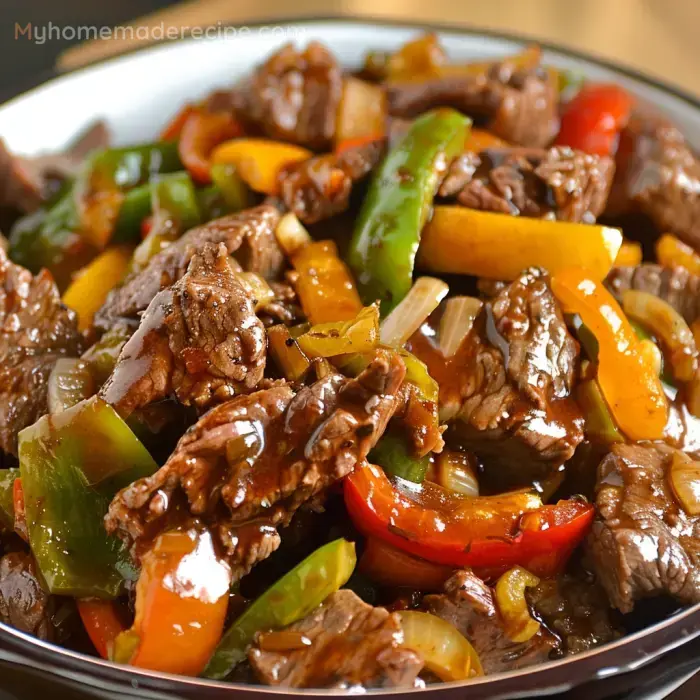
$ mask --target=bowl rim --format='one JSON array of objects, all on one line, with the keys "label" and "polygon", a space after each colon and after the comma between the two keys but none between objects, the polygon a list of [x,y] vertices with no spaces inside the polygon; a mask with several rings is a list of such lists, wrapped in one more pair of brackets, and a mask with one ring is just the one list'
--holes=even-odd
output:
[{"label": "bowl rim", "polygon": [[[524,697],[531,697],[532,690],[542,695],[562,692],[583,683],[637,670],[673,650],[700,637],[700,603],[695,603],[650,626],[582,653],[532,666],[465,681],[447,682],[421,689],[382,689],[363,691],[366,695],[389,696],[424,692],[439,693],[469,687],[473,698],[500,697],[504,692],[513,693],[510,682],[517,678],[530,681],[518,693]],[[46,665],[43,669],[52,674],[83,683],[94,683],[91,674],[97,673],[122,687],[139,688],[172,692],[193,690],[225,691],[250,694],[347,696],[347,690],[292,689],[236,682],[218,681],[146,670],[115,663],[44,641],[0,622],[0,657],[23,666],[35,666],[37,652]],[[230,23],[226,25],[256,28],[279,26],[332,24],[431,31],[459,36],[483,37],[521,44],[536,43],[546,50],[601,67],[672,96],[700,112],[700,98],[679,86],[610,59],[526,34],[483,28],[468,24],[451,25],[439,22],[421,22],[368,15],[352,16],[331,13],[307,17],[282,15],[264,19]],[[186,38],[133,48],[117,55],[103,58],[84,66],[58,73],[54,70],[51,78],[40,82],[0,104],[2,110],[11,108],[14,103],[47,87],[85,72],[100,69],[136,55],[162,51],[177,44],[190,45],[196,39]],[[624,659],[616,658],[613,665],[601,664],[597,661],[618,651],[625,651]],[[573,663],[588,670],[574,679],[567,671]],[[3,648],[3,641],[10,642],[10,648]],[[542,685],[537,684],[536,679],[542,679]]]}]

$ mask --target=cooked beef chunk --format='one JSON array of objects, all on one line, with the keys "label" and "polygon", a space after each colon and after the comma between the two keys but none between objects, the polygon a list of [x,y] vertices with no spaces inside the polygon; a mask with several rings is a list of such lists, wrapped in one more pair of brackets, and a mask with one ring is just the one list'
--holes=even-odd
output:
[{"label": "cooked beef chunk", "polygon": [[268,389],[233,399],[210,410],[181,439],[167,463],[151,477],[137,481],[117,494],[110,507],[106,520],[107,529],[136,544],[151,530],[163,526],[167,512],[185,499],[192,516],[203,518],[215,530],[227,554],[234,563],[243,560],[252,564],[248,552],[236,551],[248,543],[239,537],[241,527],[256,523],[271,527],[288,523],[296,509],[346,475],[363,460],[381,435],[398,405],[398,392],[405,375],[405,366],[398,354],[381,349],[367,368],[354,380],[338,374],[329,374],[295,394],[287,384],[277,384]]},{"label": "cooked beef chunk", "polygon": [[550,143],[556,132],[558,125],[557,109],[558,105],[557,88],[551,75],[539,66],[527,68],[519,67],[509,58],[502,62],[493,64],[482,74],[448,75],[423,81],[391,82],[387,84],[389,113],[393,116],[410,118],[416,116],[433,107],[444,106],[452,107],[472,116],[487,118],[489,130],[514,145],[544,147]]},{"label": "cooked beef chunk", "polygon": [[586,223],[593,223],[604,208],[612,180],[614,168],[611,158],[590,155],[564,147],[555,147],[548,149],[492,149],[478,153],[465,153],[453,161],[438,191],[439,196],[453,198],[466,207],[499,213]]},{"label": "cooked beef chunk", "polygon": [[340,688],[347,689],[412,687],[423,665],[420,655],[413,651],[399,647],[403,640],[400,618],[397,614],[366,604],[351,590],[340,590],[333,594],[320,606],[305,618],[280,631],[258,633],[248,655],[249,660],[260,681],[269,685],[299,688]]},{"label": "cooked beef chunk", "polygon": [[35,561],[31,554],[17,551],[6,554],[0,559],[0,621],[11,626],[45,640],[51,640],[53,636],[54,626],[51,620],[54,610],[53,600],[40,584]]},{"label": "cooked beef chunk", "polygon": [[548,660],[552,652],[558,648],[558,639],[543,627],[532,639],[522,643],[513,642],[508,638],[494,601],[493,591],[469,569],[456,572],[445,584],[444,593],[426,596],[423,601],[428,611],[454,625],[472,644],[480,657],[485,673],[489,674],[518,669]]},{"label": "cooked beef chunk", "polygon": [[622,635],[622,631],[611,609],[604,588],[594,579],[586,579],[567,574],[554,579],[543,579],[539,585],[525,592],[535,614],[547,627],[550,631],[560,638],[563,652],[567,654],[576,654],[616,639]]},{"label": "cooked beef chunk", "polygon": [[620,302],[624,293],[629,289],[644,291],[659,297],[668,303],[682,315],[689,324],[700,318],[700,277],[681,267],[669,268],[649,263],[644,263],[634,267],[614,267],[610,272],[606,280],[606,286]]},{"label": "cooked beef chunk", "polygon": [[233,91],[233,102],[237,114],[249,127],[271,138],[292,142],[318,150],[328,149],[335,132],[336,115],[342,88],[342,78],[341,69],[333,55],[322,45],[312,41],[302,53],[291,44],[285,45],[254,72],[253,76]]},{"label": "cooked beef chunk", "polygon": [[270,286],[273,292],[274,296],[259,312],[259,316],[266,327],[280,323],[287,325],[293,325],[302,321],[305,319],[294,285],[287,281],[281,282],[270,281]]},{"label": "cooked beef chunk", "polygon": [[611,197],[611,214],[617,214],[629,208],[636,208],[648,215],[660,232],[671,232],[700,252],[700,162],[688,145],[679,130],[667,120],[656,115],[639,113],[633,116],[621,137],[617,158],[618,168]]},{"label": "cooked beef chunk", "polygon": [[430,340],[419,334],[412,339],[412,351],[426,363],[440,387],[440,412],[444,420],[455,419],[445,435],[447,443],[455,443],[477,454],[486,463],[486,477],[497,476],[499,483],[520,484],[545,477],[570,458],[583,438],[583,418],[571,395],[580,349],[568,331],[561,312],[551,291],[546,273],[533,269],[526,272],[486,302],[470,333],[456,354],[448,360],[434,350]]},{"label": "cooked beef chunk", "polygon": [[616,444],[599,465],[595,500],[597,516],[586,544],[588,553],[612,604],[623,612],[631,612],[637,599],[665,593],[687,603],[700,603],[700,517],[687,515],[675,498],[668,477],[673,459],[685,459],[684,454],[662,443],[641,444]]},{"label": "cooked beef chunk", "polygon": [[25,212],[30,212],[38,208],[47,197],[53,194],[52,182],[56,180],[60,182],[75,174],[90,150],[107,145],[109,137],[105,124],[98,121],[68,147],[64,153],[30,158],[15,156],[8,150],[4,142],[0,138],[0,207],[9,207]]},{"label": "cooked beef chunk", "polygon": [[173,391],[181,403],[203,409],[231,398],[236,394],[253,390],[263,378],[266,358],[266,336],[263,324],[256,316],[253,300],[249,291],[232,269],[225,245],[206,244],[202,251],[194,255],[184,276],[171,287],[158,293],[145,311],[138,330],[124,346],[113,373],[100,394],[124,416],[129,415],[136,409],[165,398]]},{"label": "cooked beef chunk", "polygon": [[79,353],[80,341],[76,314],[61,303],[59,293],[49,272],[44,270],[35,277],[28,271],[10,261],[4,251],[0,250],[0,449],[16,455],[18,432],[34,422],[47,411],[48,378],[55,361],[62,356],[74,356]]},{"label": "cooked beef chunk", "polygon": [[376,167],[384,153],[384,141],[375,141],[370,143],[348,149],[338,154],[328,154],[314,157],[281,170],[279,179],[282,197],[286,205],[303,222],[309,224],[331,217],[348,209],[352,185],[362,179]]},{"label": "cooked beef chunk", "polygon": [[202,249],[207,243],[225,244],[228,255],[234,255],[245,270],[256,272],[266,277],[276,277],[284,263],[284,256],[276,240],[274,232],[280,217],[279,211],[269,204],[261,206],[214,220],[189,231],[150,260],[144,269],[129,276],[122,286],[112,291],[103,306],[95,316],[95,325],[101,330],[107,330],[121,318],[136,318],[138,314],[146,309],[158,292],[177,282],[184,274],[194,254]]}]

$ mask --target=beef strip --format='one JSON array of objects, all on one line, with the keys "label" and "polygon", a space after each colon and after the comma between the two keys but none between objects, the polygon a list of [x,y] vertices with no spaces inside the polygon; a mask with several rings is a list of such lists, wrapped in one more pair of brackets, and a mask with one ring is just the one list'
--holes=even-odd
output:
[{"label": "beef strip", "polygon": [[660,232],[671,232],[700,252],[700,162],[676,127],[666,119],[654,114],[638,112],[632,118],[621,136],[617,158],[618,168],[611,197],[610,214],[619,214],[631,208],[636,208],[648,215]]},{"label": "beef strip", "polygon": [[17,551],[6,554],[0,559],[0,621],[11,626],[45,640],[53,639],[54,626],[52,620],[54,609],[53,599],[43,588],[39,581],[36,564],[31,554]]},{"label": "beef strip", "polygon": [[281,171],[279,179],[282,197],[287,207],[304,223],[311,224],[331,217],[348,209],[351,191],[354,184],[361,180],[377,166],[384,152],[384,141],[375,141],[342,151],[340,154],[328,154],[314,157],[291,166]]},{"label": "beef strip", "polygon": [[550,73],[539,66],[519,67],[510,58],[498,63],[494,63],[482,73],[431,77],[424,81],[390,82],[386,85],[389,113],[393,116],[407,118],[414,117],[433,107],[444,106],[452,107],[472,116],[487,118],[487,129],[513,145],[544,147],[550,143],[558,128],[558,97],[557,88]]},{"label": "beef strip", "polygon": [[700,603],[700,516],[688,516],[675,498],[669,480],[669,473],[673,459],[688,459],[683,453],[663,443],[615,444],[598,467],[595,504],[597,517],[586,543],[587,552],[612,604],[623,612],[630,612],[638,599],[661,594],[668,594],[685,603]]},{"label": "beef strip", "polygon": [[454,419],[445,435],[448,444],[456,444],[476,454],[485,462],[487,479],[495,475],[502,487],[505,480],[511,485],[528,483],[534,479],[545,478],[571,457],[583,437],[583,419],[579,409],[571,397],[579,355],[579,344],[571,337],[549,285],[548,276],[542,270],[532,269],[527,271],[488,300],[465,341],[453,357],[446,361],[425,336],[417,335],[411,340],[413,353],[425,362],[440,388],[440,413],[444,420]]},{"label": "beef strip", "polygon": [[291,281],[282,281],[284,282],[271,281],[270,286],[273,292],[274,296],[259,312],[259,316],[266,327],[281,323],[289,326],[302,322],[305,318],[295,289]]},{"label": "beef strip", "polygon": [[193,256],[208,243],[225,244],[227,253],[234,256],[245,270],[258,273],[267,278],[278,275],[284,265],[284,255],[277,242],[274,232],[280,217],[279,211],[269,204],[261,206],[214,220],[191,230],[152,258],[145,268],[129,276],[122,286],[110,292],[105,303],[95,316],[95,324],[99,330],[107,331],[121,318],[135,318],[146,309],[158,292],[177,282],[184,274]]},{"label": "beef strip", "polygon": [[263,378],[266,358],[266,336],[263,323],[257,318],[251,293],[232,269],[225,245],[206,244],[200,252],[194,255],[184,276],[172,286],[158,293],[145,311],[138,329],[123,348],[113,372],[101,392],[103,398],[125,416],[174,392],[180,403],[203,409],[254,389]]},{"label": "beef strip", "polygon": [[399,615],[382,608],[376,608],[363,602],[355,593],[349,590],[341,590],[334,593],[308,616],[281,631],[258,633],[247,656],[260,682],[270,685],[298,688],[412,688],[423,665],[420,654],[400,647],[403,637]]},{"label": "beef strip", "polygon": [[485,674],[489,674],[518,669],[546,661],[559,645],[557,638],[544,628],[528,641],[520,643],[512,642],[507,636],[495,603],[493,591],[469,569],[456,572],[445,584],[444,593],[426,596],[423,601],[428,611],[454,625],[473,645],[481,660]]},{"label": "beef strip", "polygon": [[593,223],[605,207],[613,176],[614,167],[611,158],[590,155],[564,147],[555,147],[548,149],[491,149],[478,153],[467,152],[453,161],[438,191],[440,197],[454,198],[466,207],[499,213],[586,223]]},{"label": "beef strip", "polygon": [[44,269],[36,276],[9,260],[4,251],[0,250],[0,449],[16,455],[18,432],[34,422],[47,411],[48,379],[53,366],[59,357],[77,355],[80,348],[80,336],[77,329],[77,315],[61,303],[59,293],[49,272]]},{"label": "beef strip", "polygon": [[81,135],[62,153],[27,158],[13,155],[0,138],[0,207],[9,207],[25,212],[35,211],[54,191],[53,181],[61,182],[67,178],[75,175],[85,157],[92,149],[108,145],[109,135],[104,122],[97,122]]},{"label": "beef strip", "polygon": [[233,91],[233,104],[238,117],[242,119],[248,127],[270,138],[296,143],[317,150],[328,150],[335,132],[335,121],[342,88],[342,78],[341,69],[333,55],[320,43],[311,41],[304,51],[299,51],[291,44],[287,44],[269,58],[245,81]]},{"label": "beef strip", "polygon": [[169,509],[184,500],[191,515],[203,519],[214,529],[223,548],[235,568],[249,569],[256,557],[249,555],[248,537],[241,537],[241,528],[248,528],[247,533],[262,526],[269,535],[261,547],[265,553],[269,549],[273,529],[288,522],[301,505],[320,494],[362,462],[383,432],[399,403],[398,392],[405,375],[405,367],[400,357],[391,351],[379,350],[370,365],[354,379],[331,373],[296,393],[286,383],[278,383],[267,389],[233,399],[210,410],[182,437],[170,459],[152,476],[135,482],[116,495],[106,518],[107,529],[137,547],[133,550],[137,559],[140,540],[148,540],[149,532],[165,526]]},{"label": "beef strip", "polygon": [[627,289],[639,290],[647,292],[664,300],[683,316],[689,324],[700,318],[700,276],[694,274],[682,267],[669,268],[650,263],[644,263],[633,267],[614,267],[610,272],[605,282],[607,287],[620,302]]}]

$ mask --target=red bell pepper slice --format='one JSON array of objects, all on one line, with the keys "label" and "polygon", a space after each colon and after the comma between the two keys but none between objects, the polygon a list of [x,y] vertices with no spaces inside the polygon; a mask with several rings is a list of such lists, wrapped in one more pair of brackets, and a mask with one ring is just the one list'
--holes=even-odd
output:
[{"label": "red bell pepper slice", "polygon": [[557,505],[543,507],[533,492],[518,491],[495,496],[471,498],[458,495],[428,481],[419,486],[398,481],[391,483],[382,469],[373,465],[365,465],[355,470],[344,482],[345,504],[357,529],[365,535],[379,538],[399,549],[432,562],[455,567],[470,567],[483,577],[494,577],[518,564],[539,576],[548,577],[560,572],[569,556],[587,533],[594,518],[594,506],[579,500],[560,501]]},{"label": "red bell pepper slice", "polygon": [[102,658],[110,660],[117,636],[126,629],[118,604],[113,601],[94,599],[82,599],[77,601],[77,608],[84,626],[96,650]]},{"label": "red bell pepper slice", "polygon": [[185,104],[174,116],[171,120],[164,128],[160,135],[159,141],[175,141],[179,139],[184,125],[191,115],[199,111],[197,106],[190,104]]},{"label": "red bell pepper slice", "polygon": [[620,131],[626,126],[634,105],[634,99],[629,93],[618,85],[610,84],[591,84],[584,86],[574,98],[565,106],[562,114],[560,131],[555,141],[556,145],[565,145],[591,154],[602,155],[614,155],[617,149]]}]

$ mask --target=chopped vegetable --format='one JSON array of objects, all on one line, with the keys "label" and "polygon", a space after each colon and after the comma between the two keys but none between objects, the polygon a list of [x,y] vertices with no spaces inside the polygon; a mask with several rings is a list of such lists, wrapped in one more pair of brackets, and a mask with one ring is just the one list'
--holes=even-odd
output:
[{"label": "chopped vegetable", "polygon": [[379,339],[379,313],[377,305],[372,305],[361,310],[356,317],[347,321],[331,322],[315,324],[306,332],[295,339],[300,349],[308,358],[325,357],[331,357],[351,353],[363,353],[371,351],[377,346]]},{"label": "chopped vegetable", "polygon": [[468,151],[479,152],[490,149],[507,148],[511,146],[504,140],[485,130],[476,128],[472,128],[466,143],[466,148]]},{"label": "chopped vegetable", "polygon": [[386,135],[387,106],[385,92],[381,86],[367,82],[351,76],[346,76],[343,80],[342,94],[338,109],[336,129],[336,153],[340,144],[353,140],[376,140],[381,139]]},{"label": "chopped vegetable", "polygon": [[164,128],[159,137],[159,141],[177,141],[181,134],[183,128],[190,116],[199,110],[199,108],[191,104],[184,105]]},{"label": "chopped vegetable", "polygon": [[446,66],[448,62],[447,55],[442,47],[436,33],[425,33],[406,43],[397,51],[390,56],[387,63],[387,79],[396,81],[411,80],[423,80],[439,74],[440,69]]},{"label": "chopped vegetable", "polygon": [[63,302],[78,314],[78,326],[81,331],[89,329],[92,325],[94,315],[104,303],[108,294],[122,279],[127,271],[132,254],[132,250],[124,246],[109,247],[80,272],[63,295]]},{"label": "chopped vegetable", "polygon": [[661,298],[644,291],[630,289],[623,293],[622,307],[625,313],[630,317],[640,322],[660,340],[668,354],[669,363],[672,369],[674,378],[679,381],[690,381],[694,376],[698,368],[698,350],[696,346],[694,337],[688,325],[681,315],[669,304]]},{"label": "chopped vegetable", "polygon": [[79,614],[90,639],[99,655],[106,660],[112,658],[115,642],[119,634],[123,632],[125,627],[119,607],[115,602],[96,599],[83,599],[76,601]]},{"label": "chopped vegetable", "polygon": [[58,414],[44,417],[19,434],[20,470],[25,497],[29,535],[32,550],[50,592],[55,594],[107,598],[119,595],[125,577],[133,577],[128,554],[119,539],[106,535],[103,522],[109,502],[118,489],[154,472],[157,466],[147,451],[113,409],[98,397],[94,397]]},{"label": "chopped vegetable", "polygon": [[685,268],[694,274],[700,274],[700,255],[693,248],[671,234],[666,233],[659,237],[656,243],[656,253],[659,264],[663,266],[671,268],[680,266]]},{"label": "chopped vegetable", "polygon": [[602,394],[596,379],[589,379],[580,383],[576,390],[576,399],[585,419],[585,430],[588,438],[603,443],[625,442],[624,437],[618,429]]},{"label": "chopped vegetable", "polygon": [[495,601],[504,624],[506,634],[510,640],[516,643],[526,642],[539,632],[540,623],[531,616],[525,596],[525,589],[538,586],[540,579],[521,567],[517,566],[504,573],[498,580],[495,587]]},{"label": "chopped vegetable", "polygon": [[421,237],[421,232],[429,216],[441,169],[445,163],[463,151],[470,123],[469,119],[450,109],[437,109],[424,114],[413,122],[408,132],[398,145],[392,148],[373,178],[356,223],[348,257],[351,267],[356,274],[363,299],[368,304],[380,299],[384,315],[401,301],[411,288],[415,257]]},{"label": "chopped vegetable", "polygon": [[477,298],[466,296],[450,297],[446,302],[444,312],[440,320],[439,333],[439,346],[444,358],[450,358],[455,354],[472,328],[474,321],[483,307],[483,302]]},{"label": "chopped vegetable", "polygon": [[573,99],[563,109],[560,130],[555,142],[558,145],[566,145],[584,152],[603,156],[614,155],[617,150],[620,131],[627,125],[635,100],[624,88],[614,84],[588,84],[583,86]]},{"label": "chopped vegetable", "polygon": [[14,521],[14,530],[25,542],[29,543],[29,536],[27,526],[25,499],[21,476],[14,479],[12,490]]},{"label": "chopped vegetable", "polygon": [[5,529],[11,531],[14,529],[15,521],[13,492],[14,484],[19,475],[19,469],[14,468],[0,469],[0,526]]},{"label": "chopped vegetable", "polygon": [[381,327],[381,342],[391,347],[402,347],[438,306],[449,290],[448,285],[440,279],[429,277],[420,277],[415,282],[408,293],[382,322]]},{"label": "chopped vegetable", "polygon": [[294,213],[288,212],[281,217],[276,230],[276,236],[280,245],[286,254],[291,257],[313,241],[311,237]]},{"label": "chopped vegetable", "polygon": [[92,374],[97,384],[102,385],[112,372],[122,348],[131,335],[132,331],[127,324],[118,324],[109,330],[93,345],[83,354],[82,359],[88,363]]},{"label": "chopped vegetable", "polygon": [[211,155],[215,148],[220,144],[242,135],[242,129],[230,113],[224,112],[208,112],[201,110],[197,110],[189,116],[182,128],[178,145],[180,158],[196,184],[205,185],[212,183],[210,169],[212,164]]},{"label": "chopped vegetable", "polygon": [[[117,242],[122,241],[132,242],[137,240],[136,232],[140,232],[144,221],[151,215],[151,187],[149,183],[134,188],[124,195],[114,227],[113,240]],[[110,241],[108,237],[104,244]]]},{"label": "chopped vegetable", "polygon": [[604,279],[613,265],[622,241],[622,234],[618,229],[595,225],[527,218],[474,210],[459,206],[436,206],[431,219],[425,227],[418,255],[418,266],[431,272],[473,275],[500,280],[514,280],[528,267],[544,267],[553,275],[569,266],[577,266],[587,269],[596,281]]},{"label": "chopped vegetable", "polygon": [[229,566],[216,555],[209,531],[191,528],[185,531],[175,530],[159,535],[154,544],[142,558],[142,569],[136,588],[136,613],[132,628],[120,634],[115,641],[114,661],[163,672],[194,676],[202,672],[221,638],[228,606],[231,572]]},{"label": "chopped vegetable", "polygon": [[452,625],[443,619],[429,613],[409,610],[400,612],[404,639],[403,646],[420,653],[425,662],[425,668],[446,682],[463,680],[484,675],[483,669],[478,655],[469,641]]},{"label": "chopped vegetable", "polygon": [[355,567],[356,559],[354,544],[342,539],[338,539],[318,549],[282,577],[250,605],[246,610],[228,629],[203,673],[204,678],[223,679],[235,666],[246,658],[246,650],[256,632],[283,628],[304,617],[347,582]]},{"label": "chopped vegetable", "polygon": [[[556,506],[542,506],[539,496],[531,491],[510,492],[497,496],[471,498],[452,493],[428,481],[419,486],[398,480],[391,482],[381,469],[372,464],[357,468],[344,481],[345,502],[350,516],[358,530],[367,536],[377,537],[408,553],[436,563],[456,567],[472,567],[483,576],[496,575],[518,564],[542,576],[550,576],[561,570],[572,551],[581,541],[591,525],[595,511],[592,505],[577,500],[561,501]],[[524,519],[526,514],[535,517],[529,520]]]},{"label": "chopped vegetable", "polygon": [[420,559],[395,548],[378,538],[368,537],[359,563],[358,570],[376,583],[388,587],[408,587],[423,591],[438,591],[442,589],[444,583],[452,575],[454,568],[437,564]]},{"label": "chopped vegetable", "polygon": [[430,458],[426,456],[418,458],[411,454],[405,436],[391,432],[385,432],[368,456],[369,461],[382,467],[389,476],[399,477],[405,480],[418,484],[422,483],[430,465]]},{"label": "chopped vegetable", "polygon": [[470,497],[479,497],[479,485],[475,467],[468,453],[446,449],[436,456],[437,478],[438,483],[448,491]]},{"label": "chopped vegetable", "polygon": [[621,308],[605,287],[587,272],[579,268],[571,268],[555,274],[552,280],[552,290],[566,311],[578,313],[584,323],[596,337],[599,346],[598,357],[598,381],[601,391],[617,425],[632,440],[662,439],[668,417],[668,408],[663,388],[655,368],[639,350],[639,340]]},{"label": "chopped vegetable", "polygon": [[363,307],[361,300],[349,269],[339,257],[336,244],[332,241],[319,241],[308,244],[292,255],[292,263],[299,275],[296,285],[296,289],[303,311],[312,324],[351,320],[359,314]]},{"label": "chopped vegetable", "polygon": [[312,158],[313,153],[303,147],[278,141],[273,141],[255,138],[240,138],[220,144],[212,153],[211,158],[212,164],[225,164],[234,165],[242,180],[255,191],[270,195],[277,195],[279,190],[278,177],[282,167]]},{"label": "chopped vegetable", "polygon": [[48,384],[48,407],[51,414],[59,413],[94,395],[97,388],[88,363],[83,360],[75,358],[59,358],[52,369]]},{"label": "chopped vegetable", "polygon": [[677,451],[673,455],[669,477],[674,494],[684,510],[690,516],[700,515],[700,462],[691,460],[683,453]]},{"label": "chopped vegetable", "polygon": [[281,324],[268,328],[267,332],[269,349],[273,359],[284,377],[291,381],[301,381],[309,370],[311,364],[307,356],[303,353],[285,325]]},{"label": "chopped vegetable", "polygon": [[253,205],[253,199],[250,191],[237,169],[234,165],[224,164],[212,165],[210,172],[213,184],[219,191],[226,206],[227,211],[233,213],[244,209]]},{"label": "chopped vegetable", "polygon": [[623,240],[614,263],[615,266],[634,266],[639,265],[642,261],[643,256],[641,244],[634,241]]}]

